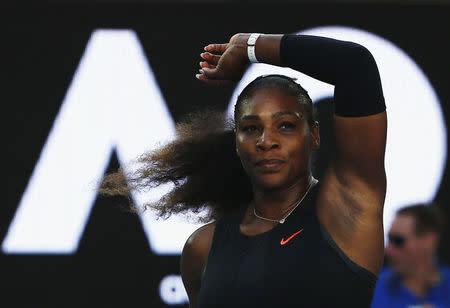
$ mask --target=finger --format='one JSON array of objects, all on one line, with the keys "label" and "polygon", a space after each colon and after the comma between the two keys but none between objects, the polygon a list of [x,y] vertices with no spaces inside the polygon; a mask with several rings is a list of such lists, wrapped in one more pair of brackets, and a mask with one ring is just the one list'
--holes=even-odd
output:
[{"label": "finger", "polygon": [[216,66],[208,63],[209,62],[204,61],[200,61],[202,62],[199,62],[199,66],[202,68],[206,67],[209,68],[213,69],[217,67]]},{"label": "finger", "polygon": [[219,55],[224,53],[228,46],[228,44],[210,44],[204,47],[205,52],[206,51],[215,54],[219,54]]},{"label": "finger", "polygon": [[218,67],[208,68],[210,67],[203,67],[203,68],[199,70],[200,74],[207,76],[205,77],[211,80],[227,80],[227,78],[224,78],[223,73]]},{"label": "finger", "polygon": [[211,53],[207,52],[203,52],[205,53],[201,53],[200,56],[206,61],[211,64],[216,65],[217,65],[218,62],[220,58],[220,55],[215,55]]},{"label": "finger", "polygon": [[216,79],[221,79],[219,75],[218,77],[218,71],[216,67],[212,68],[206,67],[202,67],[204,68],[200,69],[200,74],[204,75],[209,79],[211,80]]}]

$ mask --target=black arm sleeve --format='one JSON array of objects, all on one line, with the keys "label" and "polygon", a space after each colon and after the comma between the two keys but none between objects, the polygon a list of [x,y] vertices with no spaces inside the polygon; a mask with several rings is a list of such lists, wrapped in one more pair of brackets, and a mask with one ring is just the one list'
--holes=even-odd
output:
[{"label": "black arm sleeve", "polygon": [[386,109],[378,69],[371,53],[364,47],[355,43],[320,37],[304,35],[296,35],[288,34],[283,36],[280,47],[280,56],[282,65],[292,68],[319,80],[335,85],[334,99],[335,105],[335,114],[346,117],[357,117],[371,115],[382,112]]}]

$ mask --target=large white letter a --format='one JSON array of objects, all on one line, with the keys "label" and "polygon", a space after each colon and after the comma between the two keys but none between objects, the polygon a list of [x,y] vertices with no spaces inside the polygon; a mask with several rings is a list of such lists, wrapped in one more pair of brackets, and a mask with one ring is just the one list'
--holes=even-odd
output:
[{"label": "large white letter a", "polygon": [[[76,249],[96,196],[96,187],[92,186],[105,172],[112,150],[116,148],[120,162],[128,162],[149,149],[156,143],[170,139],[174,132],[174,124],[135,33],[129,30],[97,30],[92,35],[43,149],[1,248],[6,253],[73,253]],[[153,242],[149,244],[160,253],[178,253],[186,236],[181,234],[180,238],[169,247],[158,249]],[[143,220],[146,232],[151,241],[149,231],[150,225]]]}]

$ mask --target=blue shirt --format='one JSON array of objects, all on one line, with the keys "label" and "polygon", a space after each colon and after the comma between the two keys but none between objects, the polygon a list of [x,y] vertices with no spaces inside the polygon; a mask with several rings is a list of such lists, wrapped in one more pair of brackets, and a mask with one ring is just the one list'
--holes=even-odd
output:
[{"label": "blue shirt", "polygon": [[442,265],[439,267],[441,274],[441,280],[439,284],[431,288],[423,298],[419,298],[409,290],[402,284],[400,279],[392,270],[387,268],[381,272],[376,288],[374,297],[371,308],[415,308],[424,307],[428,305],[433,308],[450,308],[450,268]]}]

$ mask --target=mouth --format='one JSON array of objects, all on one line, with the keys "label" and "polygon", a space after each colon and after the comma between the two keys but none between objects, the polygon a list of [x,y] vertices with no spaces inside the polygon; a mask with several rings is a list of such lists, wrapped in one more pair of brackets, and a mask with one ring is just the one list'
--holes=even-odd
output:
[{"label": "mouth", "polygon": [[284,161],[283,160],[275,159],[265,159],[263,160],[257,161],[255,165],[260,168],[267,171],[272,170],[276,170],[280,168],[284,163]]}]

